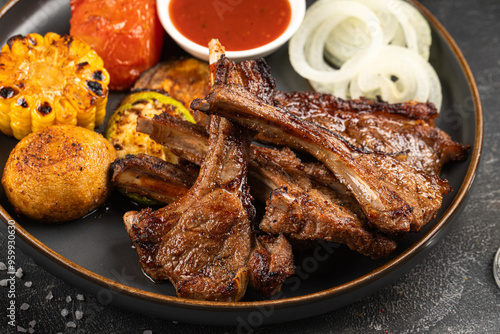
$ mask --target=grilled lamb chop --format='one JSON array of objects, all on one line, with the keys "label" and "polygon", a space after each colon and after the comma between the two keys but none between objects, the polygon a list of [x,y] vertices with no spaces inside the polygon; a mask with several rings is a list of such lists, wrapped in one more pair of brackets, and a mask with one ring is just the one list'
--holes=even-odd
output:
[{"label": "grilled lamb chop", "polygon": [[279,108],[266,103],[246,90],[242,86],[234,84],[217,84],[205,99],[192,101],[192,108],[211,114],[217,114],[231,119],[251,129],[261,132],[272,138],[279,138],[292,147],[300,147],[315,157],[334,173],[338,180],[350,190],[362,208],[369,222],[382,232],[395,234],[411,231],[417,231],[434,217],[442,202],[442,196],[449,191],[448,183],[435,175],[429,175],[400,162],[393,157],[382,153],[364,151],[350,144],[339,135],[313,123],[302,120]]},{"label": "grilled lamb chop", "polygon": [[251,222],[255,213],[251,203],[246,181],[247,155],[249,141],[247,133],[241,128],[220,117],[213,117],[210,126],[210,139],[208,153],[201,167],[200,174],[194,185],[185,196],[163,208],[153,211],[149,208],[136,212],[127,212],[124,217],[126,228],[139,256],[140,261],[146,273],[155,281],[169,279],[176,288],[178,297],[219,301],[236,301],[241,299],[246,290],[249,272],[248,263],[251,250],[252,237]]},{"label": "grilled lamb chop", "polygon": [[162,203],[169,203],[174,201],[186,194],[189,189],[195,182],[198,171],[194,171],[193,168],[183,168],[179,164],[175,165],[156,157],[142,154],[136,155],[128,155],[124,158],[115,160],[111,165],[112,175],[111,181],[117,188],[126,193],[144,196]]},{"label": "grilled lamb chop", "polygon": [[[298,240],[314,240],[318,239],[346,244],[352,249],[372,258],[385,257],[395,249],[396,243],[386,236],[378,234],[369,227],[365,216],[350,194],[322,164],[316,163],[303,164],[292,151],[286,148],[280,150],[251,145],[249,167],[249,182],[252,195],[266,203],[266,212],[260,226],[263,231],[275,235],[284,234]],[[200,127],[165,114],[152,119],[144,118],[138,119],[138,131],[149,134],[151,138],[165,145],[176,155],[196,164],[201,164],[207,149],[206,137]],[[306,168],[318,180],[314,183],[309,175],[305,172]]]},{"label": "grilled lamb chop", "polygon": [[[127,213],[124,218],[129,235],[136,246],[142,264],[146,272],[154,279],[168,279],[176,286],[177,294],[183,297],[223,301],[237,301],[243,297],[250,277],[251,284],[267,294],[280,290],[283,282],[294,270],[290,247],[285,247],[287,239],[258,239],[252,232],[251,221],[254,217],[255,212],[250,200],[246,179],[248,150],[250,141],[248,132],[223,118],[211,115],[209,144],[199,175],[194,185],[187,194],[172,204],[155,212],[148,209],[139,212]],[[216,78],[212,65],[224,51],[220,44],[214,40],[209,44],[211,65],[210,72],[212,85]],[[273,252],[283,250],[282,256],[271,256]]]},{"label": "grilled lamb chop", "polygon": [[[395,241],[374,231],[368,224],[366,217],[359,206],[349,192],[337,190],[342,187],[337,184],[334,190],[313,181],[304,171],[304,164],[288,149],[277,150],[260,147],[252,147],[249,176],[252,188],[257,178],[261,183],[267,183],[267,187],[272,190],[266,202],[266,210],[264,216],[259,225],[262,231],[272,234],[283,233],[291,238],[299,240],[322,240],[344,244],[350,248],[364,255],[374,258],[380,258],[389,255],[396,247]],[[258,170],[260,174],[253,174]]]},{"label": "grilled lamb chop", "polygon": [[341,135],[350,143],[360,148],[391,154],[402,154],[402,160],[419,169],[431,173],[439,174],[443,165],[449,161],[463,159],[467,152],[468,147],[452,140],[448,134],[434,126],[434,121],[438,114],[433,104],[412,102],[393,104],[365,99],[351,100],[346,101],[327,94],[312,92],[295,92],[289,93],[277,92],[274,98],[274,104],[300,118],[313,122]]},{"label": "grilled lamb chop", "polygon": [[[283,92],[275,90],[275,82],[267,65],[264,60],[246,61],[236,64],[226,59],[222,59],[216,64],[217,84],[239,84],[266,103],[279,107],[302,119],[313,122],[339,134],[350,143],[362,149],[394,155],[400,160],[426,172],[438,174],[445,163],[452,160],[460,160],[465,157],[468,147],[454,141],[446,133],[434,126],[434,121],[438,114],[434,106],[429,103],[409,102],[393,104],[365,99],[349,100],[342,100],[331,95],[314,92]],[[263,134],[257,134],[257,140],[290,146],[290,142],[283,141],[281,137],[267,137]]]}]

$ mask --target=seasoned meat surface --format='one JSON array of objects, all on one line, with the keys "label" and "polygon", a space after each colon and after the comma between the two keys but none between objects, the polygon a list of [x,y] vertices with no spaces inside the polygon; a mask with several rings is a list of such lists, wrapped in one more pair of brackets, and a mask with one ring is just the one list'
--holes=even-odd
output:
[{"label": "seasoned meat surface", "polygon": [[250,276],[250,286],[261,293],[264,297],[270,297],[281,290],[283,284],[287,278],[294,274],[295,267],[293,260],[292,246],[282,234],[276,236],[262,235],[257,236],[250,256],[249,265],[251,271]]},{"label": "seasoned meat surface", "polygon": [[153,199],[162,203],[171,203],[187,193],[189,189],[195,182],[198,171],[192,166],[183,166],[179,164],[172,164],[157,157],[144,154],[137,155],[128,155],[124,158],[120,158],[114,161],[111,165],[111,169],[112,175],[111,180],[117,188],[126,193],[131,193],[137,195],[145,196],[149,199]]},{"label": "seasoned meat surface", "polygon": [[248,264],[253,239],[251,223],[255,213],[250,200],[246,179],[249,138],[245,130],[220,117],[211,117],[209,149],[201,168],[199,176],[194,185],[185,196],[163,208],[155,211],[148,209],[137,212],[127,212],[124,217],[126,228],[139,256],[139,260],[147,274],[154,280],[170,280],[176,288],[178,296],[187,298],[220,301],[236,301],[241,299],[245,293],[249,278]]}]

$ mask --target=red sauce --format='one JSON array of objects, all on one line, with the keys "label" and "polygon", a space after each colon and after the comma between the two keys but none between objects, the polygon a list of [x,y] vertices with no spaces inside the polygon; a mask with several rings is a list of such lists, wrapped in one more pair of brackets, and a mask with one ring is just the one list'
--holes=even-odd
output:
[{"label": "red sauce", "polygon": [[170,17],[175,27],[188,39],[202,46],[207,46],[209,41],[213,38],[217,38],[227,51],[237,51],[255,48],[271,42],[283,33],[289,24],[291,16],[291,9],[288,0],[171,0],[169,8]]}]

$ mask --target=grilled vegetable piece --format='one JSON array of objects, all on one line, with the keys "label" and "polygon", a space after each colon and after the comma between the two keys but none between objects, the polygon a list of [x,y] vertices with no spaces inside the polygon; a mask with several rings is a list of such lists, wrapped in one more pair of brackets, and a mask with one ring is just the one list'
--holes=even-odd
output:
[{"label": "grilled vegetable piece", "polygon": [[193,100],[197,98],[203,98],[210,92],[208,63],[190,57],[186,58],[168,60],[160,63],[143,73],[134,85],[134,89],[162,89],[175,99],[183,103],[193,116],[197,123],[205,127],[208,127],[209,120],[208,116],[196,110],[191,109],[190,105]]},{"label": "grilled vegetable piece", "polygon": [[104,63],[111,76],[110,89],[115,90],[125,90],[130,88],[142,72],[155,65],[160,59],[164,35],[164,30],[157,16],[155,0],[70,0],[72,16],[70,22],[70,34],[82,38],[104,59]]},{"label": "grilled vegetable piece", "polygon": [[2,183],[7,197],[17,213],[41,222],[51,223],[68,221],[82,217],[102,205],[111,193],[113,188],[110,179],[110,165],[116,158],[116,153],[111,144],[95,131],[72,125],[55,125],[46,128],[36,133],[32,133],[20,140],[10,154],[4,169],[2,177]]},{"label": "grilled vegetable piece", "polygon": [[119,106],[110,118],[108,124],[105,136],[113,145],[117,151],[119,158],[125,158],[127,154],[135,155],[142,153],[157,157],[172,163],[177,163],[177,157],[162,145],[157,143],[147,135],[136,131],[137,121],[138,116],[151,117],[165,112],[173,116],[180,117],[187,121],[194,122],[193,117],[183,104],[161,91],[149,90],[139,90],[131,93],[124,98]]},{"label": "grilled vegetable piece", "polygon": [[89,45],[78,38],[49,32],[44,36],[35,33],[24,36],[18,35],[11,37],[2,48],[0,54],[0,130],[7,135],[20,139],[33,131],[37,131],[54,124],[65,124],[78,125],[91,130],[102,123],[105,117],[108,94],[109,74],[103,66],[103,61]]}]

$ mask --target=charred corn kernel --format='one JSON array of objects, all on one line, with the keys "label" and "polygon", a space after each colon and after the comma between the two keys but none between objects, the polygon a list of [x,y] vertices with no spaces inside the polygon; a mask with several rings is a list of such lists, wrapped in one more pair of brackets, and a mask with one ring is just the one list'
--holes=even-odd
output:
[{"label": "charred corn kernel", "polygon": [[55,124],[55,113],[52,106],[49,102],[45,101],[42,102],[38,101],[37,105],[31,109],[31,130],[34,132],[40,131],[40,130],[53,124]]},{"label": "charred corn kernel", "polygon": [[10,115],[11,119],[10,123],[14,137],[18,138],[22,138],[27,135],[31,132],[31,110],[35,104],[33,101],[34,99],[30,97],[20,96],[16,101],[11,104],[11,110]]},{"label": "charred corn kernel", "polygon": [[49,32],[43,36],[38,34],[19,35],[10,38],[0,51],[0,129],[3,133],[20,139],[32,131],[37,131],[54,124],[71,124],[93,129],[103,123],[105,117],[108,92],[109,74],[104,67],[103,61],[89,45],[78,38]]}]

